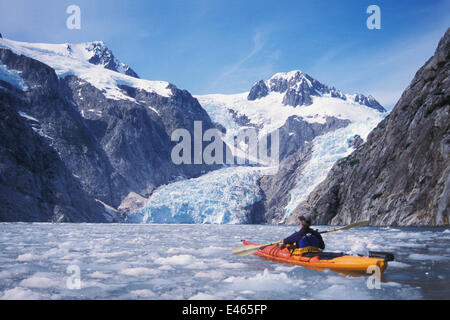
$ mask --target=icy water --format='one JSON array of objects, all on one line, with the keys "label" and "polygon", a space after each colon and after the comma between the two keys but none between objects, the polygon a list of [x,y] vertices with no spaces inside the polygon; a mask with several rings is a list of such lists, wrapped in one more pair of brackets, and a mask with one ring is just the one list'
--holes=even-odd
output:
[{"label": "icy water", "polygon": [[[231,249],[240,245],[240,239],[246,239],[261,243],[276,241],[288,235],[297,228],[286,226],[224,225],[149,225],[127,224],[46,224],[1,223],[0,228],[0,299],[231,299],[450,299],[450,229],[376,228],[360,228],[323,235],[329,251],[338,251],[365,254],[370,250],[392,251],[397,260],[390,263],[384,275],[380,289],[368,289],[368,277],[347,277],[331,271],[317,271],[264,260],[256,256],[236,257],[231,254]],[[330,227],[318,227],[323,230]]]}]

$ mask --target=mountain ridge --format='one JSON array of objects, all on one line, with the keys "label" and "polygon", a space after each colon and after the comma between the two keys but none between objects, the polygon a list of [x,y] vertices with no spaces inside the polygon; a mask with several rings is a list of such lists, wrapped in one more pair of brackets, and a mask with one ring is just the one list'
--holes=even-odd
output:
[{"label": "mountain ridge", "polygon": [[310,212],[314,217],[314,222],[321,224],[345,224],[360,220],[370,220],[372,225],[433,226],[448,226],[450,222],[450,88],[449,80],[450,70],[450,27],[441,39],[433,56],[420,68],[392,111],[370,134],[367,141],[348,157],[342,159],[335,164],[325,180],[308,196],[307,200],[299,204],[288,220],[294,224],[297,216]]},{"label": "mountain ridge", "polygon": [[293,70],[288,72],[281,72],[274,74],[269,80],[260,80],[254,84],[249,93],[247,99],[251,101],[263,98],[271,92],[275,92],[284,93],[283,104],[295,107],[308,106],[313,103],[312,96],[328,96],[339,99],[352,101],[362,105],[364,105],[382,112],[387,112],[377,100],[370,95],[366,97],[364,94],[345,94],[334,87],[330,87],[322,83],[300,70]]},{"label": "mountain ridge", "polygon": [[[77,55],[73,46],[71,56],[64,45],[37,45],[14,42],[6,39],[0,39],[0,99],[19,101],[16,112],[20,118],[28,119],[24,124],[41,137],[49,148],[54,150],[65,166],[81,186],[89,203],[94,200],[116,209],[127,196],[134,193],[147,197],[159,186],[181,178],[191,178],[221,167],[217,165],[183,165],[177,166],[170,161],[171,150],[175,143],[171,141],[171,134],[174,128],[185,128],[192,134],[194,121],[202,121],[205,130],[215,127],[210,118],[191,94],[167,82],[143,80],[111,70],[100,60],[97,65],[89,62],[91,56]],[[49,221],[51,214],[34,214],[35,208],[28,208],[28,214],[22,210],[19,221],[28,221],[28,216],[38,217],[36,221]],[[78,215],[86,219],[103,220],[95,217],[105,214],[100,210],[96,213],[79,211]],[[73,212],[68,211],[59,215],[58,221],[78,221]],[[7,182],[13,186],[20,181]],[[59,55],[61,49],[65,55]]]}]

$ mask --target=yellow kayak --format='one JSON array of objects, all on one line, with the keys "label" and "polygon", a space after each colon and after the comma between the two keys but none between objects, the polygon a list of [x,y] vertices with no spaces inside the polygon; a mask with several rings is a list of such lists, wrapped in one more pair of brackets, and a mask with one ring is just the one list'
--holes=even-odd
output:
[{"label": "yellow kayak", "polygon": [[[382,274],[387,267],[388,261],[394,260],[394,256],[390,253],[382,252],[370,252],[369,257],[349,255],[341,253],[319,252],[310,252],[299,255],[291,255],[291,252],[287,249],[282,249],[276,245],[271,245],[255,252],[255,255],[275,261],[304,266],[305,267],[319,270],[328,269],[335,271],[362,273],[366,273],[371,270],[370,274],[373,273],[373,268],[377,266]],[[244,246],[257,244],[242,240]]]}]

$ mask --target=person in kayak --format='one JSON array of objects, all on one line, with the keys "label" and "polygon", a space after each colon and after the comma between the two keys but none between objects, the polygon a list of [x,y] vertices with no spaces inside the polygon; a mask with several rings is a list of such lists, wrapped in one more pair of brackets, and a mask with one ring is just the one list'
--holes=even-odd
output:
[{"label": "person in kayak", "polygon": [[319,252],[325,249],[325,244],[319,232],[310,228],[311,224],[311,218],[308,216],[300,216],[299,220],[301,228],[300,230],[294,233],[287,238],[280,240],[281,246],[283,248],[288,248],[293,255],[300,255],[306,252]]}]

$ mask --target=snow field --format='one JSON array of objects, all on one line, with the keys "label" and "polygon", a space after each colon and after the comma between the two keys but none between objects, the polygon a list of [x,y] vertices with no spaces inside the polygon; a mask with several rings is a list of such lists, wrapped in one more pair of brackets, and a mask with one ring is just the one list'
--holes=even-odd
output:
[{"label": "snow field", "polygon": [[[0,48],[5,48],[10,49],[17,54],[21,54],[40,61],[55,69],[57,75],[61,78],[71,75],[76,76],[86,81],[104,93],[107,98],[115,100],[130,100],[136,102],[134,99],[126,95],[118,86],[124,85],[144,90],[148,92],[153,92],[165,97],[169,97],[173,94],[168,87],[169,83],[164,81],[154,81],[139,79],[117,72],[107,69],[102,65],[95,65],[88,62],[94,53],[91,50],[92,43],[70,44],[49,44],[29,43],[16,41],[5,39],[0,39]],[[20,84],[20,79],[14,78],[10,71],[9,79],[13,79],[14,83]],[[4,73],[0,64],[0,80]]]}]

